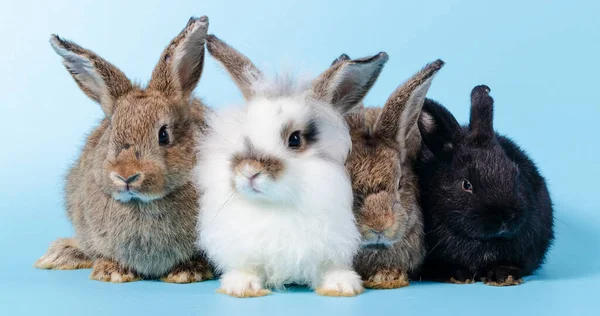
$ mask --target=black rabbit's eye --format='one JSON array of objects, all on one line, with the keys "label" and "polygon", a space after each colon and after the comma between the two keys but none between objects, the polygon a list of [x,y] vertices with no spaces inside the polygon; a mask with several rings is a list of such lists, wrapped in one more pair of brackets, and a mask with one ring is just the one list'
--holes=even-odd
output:
[{"label": "black rabbit's eye", "polygon": [[299,131],[295,131],[289,136],[288,143],[288,147],[294,149],[296,149],[300,147],[301,145],[301,132]]},{"label": "black rabbit's eye", "polygon": [[463,190],[467,192],[472,193],[473,189],[472,184],[467,180],[463,180],[462,185]]},{"label": "black rabbit's eye", "polygon": [[169,144],[170,138],[169,140],[169,135],[167,130],[167,126],[165,125],[160,128],[158,136],[160,145],[165,145]]}]

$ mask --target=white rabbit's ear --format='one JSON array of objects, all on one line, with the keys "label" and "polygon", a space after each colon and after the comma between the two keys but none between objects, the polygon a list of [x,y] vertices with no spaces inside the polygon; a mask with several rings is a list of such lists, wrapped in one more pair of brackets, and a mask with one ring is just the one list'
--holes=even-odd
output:
[{"label": "white rabbit's ear", "polygon": [[444,62],[439,59],[427,65],[401,85],[392,93],[386,102],[375,124],[374,131],[379,135],[388,139],[397,141],[402,148],[402,154],[416,155],[420,147],[421,139],[417,124],[425,99],[428,90],[435,75],[443,66]]},{"label": "white rabbit's ear", "polygon": [[53,34],[50,39],[50,43],[55,52],[63,58],[63,63],[83,92],[95,101],[99,103],[106,116],[111,116],[116,99],[130,91],[133,87],[130,81],[123,72],[91,51],[83,48],[72,42],[62,39],[58,35]]},{"label": "white rabbit's ear", "polygon": [[353,60],[346,59],[347,55],[343,55],[334,62],[331,67],[324,72],[317,78],[313,81],[311,89],[311,96],[317,100],[331,104],[343,114],[350,112],[354,107],[359,105],[378,77],[389,56],[386,53],[382,52],[372,57]]},{"label": "white rabbit's ear", "polygon": [[180,34],[175,37],[163,52],[160,59],[153,72],[149,87],[160,91],[169,97],[189,99],[200,79],[203,70],[205,51],[204,47],[209,23],[207,16],[203,16],[199,18],[191,17],[186,26]]},{"label": "white rabbit's ear", "polygon": [[244,55],[214,35],[209,35],[207,38],[207,48],[209,52],[216,60],[222,64],[241,91],[246,100],[250,100],[254,95],[254,91],[253,86],[255,82],[260,81],[263,77],[263,75],[259,69]]}]

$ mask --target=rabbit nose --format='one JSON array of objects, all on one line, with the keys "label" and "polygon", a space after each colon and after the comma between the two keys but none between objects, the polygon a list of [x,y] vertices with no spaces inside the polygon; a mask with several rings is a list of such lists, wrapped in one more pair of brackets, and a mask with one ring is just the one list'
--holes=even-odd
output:
[{"label": "rabbit nose", "polygon": [[252,183],[263,173],[259,171],[254,173],[250,176],[249,176],[245,174],[244,175],[250,182],[251,183]]},{"label": "rabbit nose", "polygon": [[390,224],[385,224],[381,226],[376,228],[377,229],[370,227],[371,232],[378,235],[383,235],[390,229],[392,225]]},{"label": "rabbit nose", "polygon": [[119,173],[114,172],[110,174],[112,179],[113,177],[113,181],[118,182],[122,182],[128,186],[126,187],[128,187],[136,182],[137,182],[142,179],[142,174],[138,172],[135,173],[131,175],[125,177],[119,174]]}]

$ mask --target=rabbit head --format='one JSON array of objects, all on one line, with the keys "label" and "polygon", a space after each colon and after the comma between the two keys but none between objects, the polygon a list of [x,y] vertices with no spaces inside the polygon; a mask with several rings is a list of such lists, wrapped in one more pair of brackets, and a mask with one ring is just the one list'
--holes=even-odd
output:
[{"label": "rabbit head", "polygon": [[309,184],[304,182],[307,170],[315,170],[315,162],[327,161],[342,166],[351,147],[348,131],[343,115],[358,105],[378,77],[388,57],[384,52],[366,59],[342,62],[329,68],[313,81],[305,84],[293,82],[288,78],[279,78],[272,82],[265,79],[261,71],[246,57],[213,35],[207,38],[207,49],[226,69],[243,94],[246,104],[245,110],[222,113],[222,123],[215,127],[215,134],[227,135],[214,146],[228,147],[218,151],[224,156],[216,158],[228,161],[230,165],[230,180],[234,191],[251,200],[295,203],[298,196]]},{"label": "rabbit head", "polygon": [[195,162],[195,130],[191,127],[200,125],[203,115],[203,105],[191,96],[198,82],[203,68],[205,38],[208,26],[208,18],[191,18],[183,31],[175,38],[163,52],[147,87],[143,88],[132,83],[123,72],[91,51],[55,35],[49,40],[56,53],[62,57],[64,65],[83,92],[100,105],[106,117],[102,123],[103,135],[98,143],[87,145],[95,147],[95,154],[92,168],[96,181],[104,191],[115,199],[124,202],[134,201],[149,202],[161,198],[190,181],[189,174]]},{"label": "rabbit head", "polygon": [[522,177],[527,175],[522,174],[518,165],[508,156],[501,143],[505,139],[496,135],[493,126],[493,99],[489,96],[490,88],[482,85],[474,88],[471,93],[471,104],[470,121],[468,125],[462,128],[452,114],[442,106],[432,101],[425,104],[419,120],[419,127],[425,144],[433,158],[423,168],[425,173],[423,186],[433,191],[432,198],[428,201],[435,224],[450,227],[454,233],[482,240],[494,238],[511,237],[520,230],[530,213],[523,185]]},{"label": "rabbit head", "polygon": [[[417,122],[427,92],[435,74],[445,63],[440,60],[436,60],[426,66],[394,91],[382,108],[365,108],[362,112],[350,114],[347,118],[351,133],[353,148],[345,165],[351,177],[354,196],[354,209],[358,226],[363,238],[363,246],[389,247],[402,238],[417,223],[421,225],[420,212],[418,205],[418,182],[413,168],[421,146],[421,138],[418,128]],[[347,56],[342,55],[338,60],[345,60]]]}]

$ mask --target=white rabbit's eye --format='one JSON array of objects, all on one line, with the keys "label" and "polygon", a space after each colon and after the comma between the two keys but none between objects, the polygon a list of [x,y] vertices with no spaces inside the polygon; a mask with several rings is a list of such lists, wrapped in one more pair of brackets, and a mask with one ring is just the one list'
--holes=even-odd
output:
[{"label": "white rabbit's eye", "polygon": [[471,183],[467,180],[466,179],[462,181],[462,189],[467,192],[472,193],[473,191],[473,187]]},{"label": "white rabbit's eye", "polygon": [[288,147],[294,149],[296,149],[300,147],[301,145],[301,132],[299,131],[295,131],[289,136],[288,143]]},{"label": "white rabbit's eye", "polygon": [[160,128],[158,136],[160,145],[168,145],[169,143],[169,136],[166,125],[165,125]]}]

